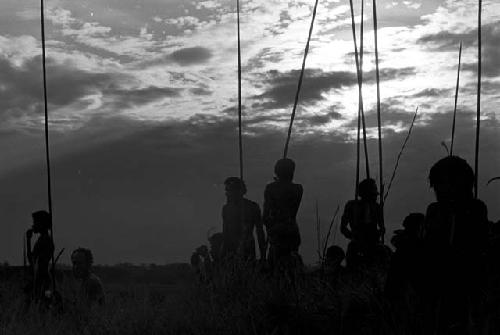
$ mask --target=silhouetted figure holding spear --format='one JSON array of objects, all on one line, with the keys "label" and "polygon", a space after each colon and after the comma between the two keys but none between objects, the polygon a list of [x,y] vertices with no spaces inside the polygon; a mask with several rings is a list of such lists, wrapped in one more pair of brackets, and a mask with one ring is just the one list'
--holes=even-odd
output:
[{"label": "silhouetted figure holding spear", "polygon": [[359,183],[359,193],[360,199],[347,202],[341,221],[341,232],[350,242],[347,251],[346,259],[348,267],[356,266],[375,259],[377,248],[380,244],[381,238],[385,232],[385,228],[383,223],[381,206],[377,203],[378,190],[375,180],[368,178]]},{"label": "silhouetted figure holding spear", "polygon": [[222,211],[223,223],[223,239],[222,254],[224,258],[237,256],[247,260],[256,260],[255,248],[254,229],[256,230],[258,241],[261,260],[266,258],[266,244],[260,209],[258,204],[244,197],[247,191],[245,183],[239,177],[228,177],[224,183],[225,187],[227,202],[224,206]]},{"label": "silhouetted figure holding spear", "polygon": [[[35,301],[39,301],[43,299],[50,298],[51,288],[51,277],[49,269],[49,264],[53,255],[54,247],[49,232],[51,228],[51,218],[48,212],[42,210],[32,213],[33,227],[26,232],[26,244],[27,256],[32,276],[32,283],[31,296]],[[32,241],[33,234],[40,234],[32,249]]]},{"label": "silhouetted figure holding spear", "polygon": [[303,194],[303,190],[302,185],[293,183],[293,179],[295,170],[295,164],[293,160],[286,158],[282,158],[276,163],[274,168],[275,176],[275,181],[266,186],[264,194],[264,205],[263,220],[266,227],[270,245],[269,254],[269,261],[272,268],[282,260],[297,256],[300,259],[298,252],[301,241],[300,234],[296,218]]},{"label": "silhouetted figure holding spear", "polygon": [[424,242],[426,266],[425,276],[426,306],[426,323],[428,328],[432,327],[432,331],[439,333],[458,332],[469,334],[477,321],[476,317],[482,304],[481,292],[484,288],[485,274],[485,259],[484,254],[488,241],[488,229],[487,206],[481,201],[473,197],[474,174],[472,169],[465,160],[456,156],[449,156],[440,160],[431,168],[429,176],[430,185],[434,190],[437,201],[428,206],[425,222]]}]

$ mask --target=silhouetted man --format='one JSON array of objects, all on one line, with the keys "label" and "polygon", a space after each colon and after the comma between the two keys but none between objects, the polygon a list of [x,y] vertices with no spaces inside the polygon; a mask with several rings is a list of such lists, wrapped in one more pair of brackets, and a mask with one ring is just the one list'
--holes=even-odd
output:
[{"label": "silhouetted man", "polygon": [[92,272],[93,256],[91,250],[83,248],[78,248],[71,253],[71,258],[73,269],[73,273],[76,279],[77,279],[81,282],[78,297],[79,301],[85,305],[91,306],[94,305],[103,305],[105,302],[105,296],[103,286],[101,280]]},{"label": "silhouetted man", "polygon": [[[27,256],[33,276],[33,284],[32,293],[35,300],[38,300],[45,297],[49,294],[51,285],[51,277],[49,269],[49,264],[54,252],[54,246],[48,231],[51,229],[51,218],[48,212],[42,210],[32,213],[33,227],[26,232],[27,242]],[[34,234],[40,234],[32,249],[31,245],[31,240]]]},{"label": "silhouetted man", "polygon": [[427,318],[434,330],[440,332],[457,331],[468,332],[471,326],[469,322],[480,305],[480,292],[484,287],[485,274],[483,253],[488,241],[488,228],[487,207],[482,201],[473,198],[474,172],[466,161],[456,156],[449,156],[440,160],[431,168],[429,176],[430,185],[434,190],[437,201],[428,206],[425,222],[424,246],[427,264],[426,274],[427,308],[429,313]]},{"label": "silhouetted man", "polygon": [[358,186],[360,199],[348,201],[345,206],[341,221],[341,231],[344,236],[351,241],[349,244],[347,252],[347,260],[348,266],[355,265],[363,260],[367,260],[374,257],[382,235],[386,232],[383,224],[382,211],[380,206],[377,202],[378,191],[377,186],[374,180],[369,178],[362,181]]},{"label": "silhouetted man", "polygon": [[222,214],[223,222],[223,240],[222,253],[224,257],[231,257],[238,256],[248,260],[252,260],[256,259],[255,250],[254,228],[256,230],[258,241],[261,260],[266,258],[266,247],[265,236],[262,223],[261,212],[258,204],[245,198],[246,191],[246,185],[240,178],[234,177],[230,177],[224,182],[227,201],[223,208]]},{"label": "silhouetted man", "polygon": [[283,257],[288,257],[295,254],[299,259],[298,250],[301,240],[296,218],[300,204],[302,199],[303,191],[302,185],[293,183],[293,179],[295,170],[295,164],[293,160],[289,159],[280,159],[276,164],[274,169],[275,175],[275,181],[266,186],[264,194],[264,207],[263,218],[267,231],[270,244],[269,259],[272,266]]}]

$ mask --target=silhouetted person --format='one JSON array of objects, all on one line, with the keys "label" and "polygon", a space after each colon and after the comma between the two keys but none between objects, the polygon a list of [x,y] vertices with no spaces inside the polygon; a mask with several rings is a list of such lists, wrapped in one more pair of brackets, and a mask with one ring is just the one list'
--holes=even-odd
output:
[{"label": "silhouetted person", "polygon": [[209,244],[210,244],[210,248],[209,252],[214,265],[219,264],[222,254],[222,250],[224,242],[224,237],[223,233],[219,232],[212,235],[208,238]]},{"label": "silhouetted person", "polygon": [[269,260],[272,267],[281,259],[294,256],[300,259],[298,251],[301,241],[299,230],[296,218],[299,207],[302,199],[303,191],[302,185],[293,183],[293,179],[295,170],[295,163],[290,159],[280,159],[276,164],[274,169],[275,177],[275,181],[266,186],[264,194],[264,203],[263,218],[267,231],[270,244],[269,255]]},{"label": "silhouetted person", "polygon": [[342,265],[342,263],[345,258],[345,252],[341,247],[333,245],[328,248],[326,254],[323,272],[326,280],[332,284],[337,284],[345,269]]},{"label": "silhouetted person", "polygon": [[359,193],[360,199],[348,201],[345,206],[341,221],[341,232],[350,241],[347,252],[347,265],[350,267],[374,258],[382,236],[385,232],[385,228],[383,224],[382,211],[380,206],[377,201],[378,192],[376,182],[372,179],[365,179],[359,185]]},{"label": "silhouetted person", "polygon": [[195,250],[191,257],[191,264],[197,275],[199,279],[203,282],[207,281],[211,275],[212,261],[207,245],[202,245]]},{"label": "silhouetted person", "polygon": [[[26,232],[27,244],[27,256],[33,278],[32,296],[36,300],[50,297],[51,287],[51,277],[49,268],[49,264],[54,252],[54,246],[48,231],[51,229],[51,218],[48,212],[42,210],[32,213],[33,227]],[[31,245],[31,240],[34,234],[39,234],[39,236],[33,247]]]},{"label": "silhouetted person", "polygon": [[265,259],[266,251],[266,247],[265,236],[262,223],[261,212],[258,204],[245,198],[246,191],[246,185],[240,178],[234,177],[230,177],[224,182],[227,201],[223,208],[222,214],[223,222],[223,240],[222,253],[224,257],[231,257],[238,256],[248,260],[256,259],[255,250],[254,228],[256,231],[258,240],[260,255],[261,259]]},{"label": "silhouetted person", "polygon": [[403,226],[404,230],[396,230],[391,242],[396,249],[392,257],[385,287],[385,292],[387,296],[393,304],[394,308],[394,312],[404,320],[404,324],[408,324],[409,320],[411,320],[419,306],[419,297],[422,292],[421,281],[422,263],[423,231],[425,216],[421,213],[411,213],[404,219]]},{"label": "silhouetted person", "polygon": [[471,326],[469,322],[477,312],[481,304],[480,293],[484,286],[485,275],[484,258],[484,253],[488,240],[488,226],[487,207],[482,201],[473,198],[474,172],[466,161],[456,156],[449,156],[440,160],[431,168],[429,176],[430,185],[434,190],[437,201],[428,206],[425,222],[424,242],[426,261],[426,304],[429,314],[426,322],[431,321],[431,326],[439,332],[466,332]]},{"label": "silhouetted person", "polygon": [[91,250],[84,248],[78,248],[72,252],[71,259],[74,277],[81,282],[78,294],[78,298],[79,302],[89,306],[96,305],[103,305],[105,302],[105,298],[104,289],[101,280],[92,272],[93,258]]}]

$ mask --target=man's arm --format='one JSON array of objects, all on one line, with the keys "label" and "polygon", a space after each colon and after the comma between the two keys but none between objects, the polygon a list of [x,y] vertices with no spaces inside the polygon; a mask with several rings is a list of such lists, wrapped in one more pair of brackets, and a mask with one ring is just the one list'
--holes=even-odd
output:
[{"label": "man's arm", "polygon": [[32,268],[33,264],[33,254],[32,250],[31,241],[33,234],[33,232],[30,228],[26,233],[26,243],[27,253],[27,257],[29,264]]},{"label": "man's arm", "polygon": [[340,229],[342,234],[348,239],[352,239],[352,232],[349,228],[350,221],[350,213],[351,207],[349,201],[345,206],[343,214],[341,220],[341,225]]},{"label": "man's arm", "polygon": [[269,185],[267,186],[266,187],[264,193],[264,200],[263,209],[262,222],[268,229],[271,220],[270,219],[270,206],[271,206]]}]

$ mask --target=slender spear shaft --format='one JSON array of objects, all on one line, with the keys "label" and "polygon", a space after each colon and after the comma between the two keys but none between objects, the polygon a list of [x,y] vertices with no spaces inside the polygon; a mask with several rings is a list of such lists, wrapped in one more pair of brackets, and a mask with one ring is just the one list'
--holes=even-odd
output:
[{"label": "slender spear shaft", "polygon": [[454,106],[454,110],[452,128],[452,134],[450,150],[450,156],[454,155],[453,154],[454,142],[455,135],[456,121],[457,106],[459,89],[460,79],[461,60],[462,52],[462,42],[460,42],[459,53],[459,60],[457,74],[457,78],[455,95]]},{"label": "slender spear shaft", "polygon": [[238,50],[238,118],[239,140],[239,156],[240,174],[240,178],[243,182],[244,178],[243,153],[242,127],[242,99],[241,88],[242,84],[241,57],[241,49],[240,26],[240,7],[239,0],[237,0],[237,28]]},{"label": "slender spear shaft", "polygon": [[380,204],[382,215],[381,214],[382,223],[385,227],[384,204],[384,188],[383,159],[382,141],[381,120],[381,108],[380,85],[379,58],[378,49],[378,23],[377,8],[377,4],[376,0],[373,0],[373,13],[374,35],[375,53],[376,75],[377,97],[377,116],[378,134],[379,168],[379,173],[380,199]]},{"label": "slender spear shaft", "polygon": [[[46,53],[45,36],[44,13],[44,0],[41,0],[41,28],[42,50],[42,60],[43,82],[44,108],[45,137],[45,145],[47,177],[48,208],[50,218],[51,222],[51,237],[52,245],[54,245],[53,211],[52,200],[51,175],[51,170],[49,142],[49,130],[48,107],[47,89],[46,68]],[[56,288],[55,278],[55,274],[53,272],[52,277],[52,283],[54,292]],[[54,250],[52,253],[52,268],[55,269]]]},{"label": "slender spear shaft", "polygon": [[[357,78],[358,82],[358,119],[357,142],[357,146],[356,153],[357,151],[356,166],[356,176],[355,195],[355,199],[358,199],[359,193],[358,187],[359,183],[360,157],[360,137],[361,119],[364,118],[363,108],[362,89],[362,78],[360,63],[360,58],[358,52],[356,33],[356,28],[354,16],[354,10],[353,1],[349,0],[350,4],[351,18],[351,25],[353,38],[355,58]],[[369,165],[367,161],[367,151],[365,148],[365,157],[367,169],[367,178],[369,174]]]},{"label": "slender spear shaft", "polygon": [[307,41],[304,53],[302,65],[294,102],[291,118],[288,130],[287,137],[285,145],[283,157],[287,158],[288,154],[289,144],[291,137],[292,130],[298,104],[301,89],[305,70],[307,55],[308,57],[309,48],[315,20],[317,11],[318,4],[319,0],[316,0],[314,5],[312,17]]},{"label": "slender spear shaft", "polygon": [[480,130],[481,92],[481,86],[482,64],[482,35],[481,31],[482,25],[481,19],[482,11],[482,0],[479,0],[478,17],[478,70],[477,77],[478,75],[477,92],[477,105],[476,128],[476,132],[475,155],[475,170],[474,191],[474,195],[477,200],[478,197],[478,187],[479,165],[479,152]]},{"label": "slender spear shaft", "polygon": [[[400,160],[408,142],[410,138],[414,125],[416,119],[418,114],[418,110],[419,108],[417,107],[412,120],[409,130],[398,155],[389,184],[386,192],[384,196],[383,195],[384,202],[385,202],[388,196],[394,180],[396,175]],[[382,192],[381,194],[381,199],[382,197]]]},{"label": "slender spear shaft", "polygon": [[362,92],[363,84],[363,68],[364,46],[364,0],[361,0],[361,12],[360,35],[360,58],[359,67],[360,65],[359,74],[359,94],[360,108],[362,120],[363,132],[363,142],[364,146],[365,162],[366,178],[370,178],[370,171],[368,154],[367,141],[366,128],[366,124],[364,110],[364,105]]}]

